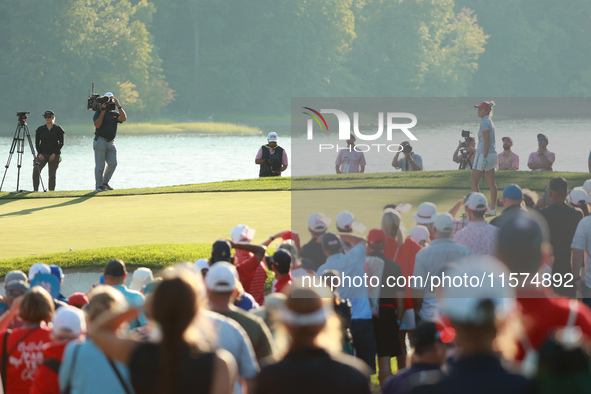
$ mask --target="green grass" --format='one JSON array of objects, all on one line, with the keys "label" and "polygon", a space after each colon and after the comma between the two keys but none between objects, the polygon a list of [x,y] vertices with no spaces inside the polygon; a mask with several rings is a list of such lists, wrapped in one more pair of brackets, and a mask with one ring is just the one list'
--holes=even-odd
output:
[{"label": "green grass", "polygon": [[139,267],[147,267],[156,272],[178,262],[188,261],[192,262],[199,258],[207,258],[211,253],[211,243],[170,243],[164,244],[139,245],[118,247],[110,247],[45,254],[33,257],[19,257],[0,260],[0,276],[4,276],[9,270],[18,269],[26,272],[32,264],[39,262],[58,265],[64,269],[102,269],[107,261],[115,257],[122,259],[130,270]]},{"label": "green grass", "polygon": [[50,198],[71,197],[101,197],[124,196],[156,194],[183,193],[237,192],[264,191],[287,191],[291,190],[291,178],[285,177],[279,178],[268,178],[227,181],[208,183],[149,188],[123,189],[97,193],[93,191],[75,191],[35,192],[0,192],[0,206],[3,199]]},{"label": "green grass", "polygon": [[185,133],[204,134],[227,135],[258,135],[262,133],[258,128],[239,124],[211,122],[197,122],[175,123],[160,123],[162,124],[152,123],[127,122],[117,130],[120,135],[141,135],[152,134]]},{"label": "green grass", "polygon": [[[421,172],[378,173],[370,174],[350,174],[307,177],[292,177],[292,190],[343,189],[364,189],[368,188],[379,189],[445,189],[470,190],[470,171],[426,171]],[[543,190],[552,178],[561,176],[566,179],[570,187],[581,186],[585,180],[591,178],[591,173],[566,173],[520,171],[514,172],[502,171],[496,173],[495,180],[500,192],[506,186],[514,182],[524,188],[528,188],[539,192]],[[487,191],[488,185],[483,178],[480,183],[482,189]]]},{"label": "green grass", "polygon": [[[68,252],[71,247],[75,252],[105,248],[148,248],[152,245],[208,244],[218,238],[227,238],[231,229],[241,222],[258,230],[254,242],[261,242],[270,235],[289,228],[300,233],[303,243],[308,239],[306,219],[311,212],[321,211],[333,218],[342,210],[349,210],[369,229],[379,226],[381,210],[384,205],[401,201],[413,203],[413,209],[402,216],[407,231],[415,225],[412,216],[421,201],[430,201],[436,204],[439,211],[447,211],[469,191],[467,172],[451,171],[446,172],[363,174],[353,175],[244,180],[154,188],[121,190],[99,193],[85,191],[34,193],[0,193],[0,241],[0,265],[25,264],[11,260],[15,258],[26,258],[27,264],[52,253]],[[585,173],[561,173],[504,172],[498,174],[499,197],[503,187],[512,181],[540,192],[552,177],[563,175],[571,186],[581,185],[590,175]],[[180,257],[170,252],[171,247],[164,247],[162,252],[167,260],[174,262]],[[142,257],[144,264],[160,264],[150,253]],[[58,258],[68,258],[77,254],[67,253]],[[106,251],[111,258],[117,250]]]},{"label": "green grass", "polygon": [[[152,194],[220,192],[261,191],[319,190],[354,189],[428,189],[469,191],[470,171],[429,171],[417,173],[391,173],[355,174],[296,177],[269,178],[227,181],[208,183],[149,188],[127,189],[98,193],[91,191],[62,191],[42,193],[25,192],[21,193],[11,192],[0,192],[0,199],[74,197],[142,195]],[[551,173],[519,171],[517,172],[497,172],[496,183],[499,189],[499,197],[504,187],[511,183],[519,184],[523,188],[527,188],[540,192],[547,186],[550,179],[559,176],[563,176],[571,187],[582,185],[585,180],[591,178],[591,173]],[[483,178],[480,183],[483,190],[489,189],[486,182]]]},{"label": "green grass", "polygon": [[290,209],[290,193],[283,191],[272,192],[186,193],[117,196],[96,198],[90,197],[40,199],[0,199],[1,241],[0,258],[35,257],[49,253],[84,250],[97,248],[174,243],[210,243],[218,238],[228,238],[233,227],[243,222],[256,229],[255,242],[261,242],[279,231],[289,229],[291,224]]},{"label": "green grass", "polygon": [[[167,120],[162,121],[146,122],[138,122],[128,121],[118,127],[118,135],[143,135],[166,134],[194,134],[217,135],[259,135],[263,132],[257,127],[238,123],[224,122],[182,122]],[[92,114],[89,114],[89,120],[82,122],[80,121],[61,123],[60,119],[56,119],[56,123],[63,127],[66,131],[67,135],[92,135],[94,132],[94,127],[92,121]],[[5,125],[0,128],[0,135],[9,136],[13,136],[16,126],[16,120],[14,125]],[[37,127],[44,123],[41,121],[33,123],[30,119],[29,129],[33,137]]]}]

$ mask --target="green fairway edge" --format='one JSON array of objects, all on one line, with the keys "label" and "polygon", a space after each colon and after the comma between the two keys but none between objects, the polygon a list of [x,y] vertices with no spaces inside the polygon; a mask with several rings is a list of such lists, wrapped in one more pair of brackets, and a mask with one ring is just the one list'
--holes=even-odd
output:
[{"label": "green fairway edge", "polygon": [[[97,193],[93,191],[71,191],[37,192],[0,192],[0,199],[43,198],[49,198],[95,196],[99,197],[175,193],[243,192],[309,190],[354,189],[372,188],[413,189],[455,189],[462,190],[469,189],[470,171],[431,171],[429,172],[409,172],[335,175],[270,178],[225,181],[199,184],[178,185],[172,186],[147,188],[125,189]],[[570,172],[558,173],[550,172],[502,171],[496,173],[496,183],[500,189],[509,184],[515,183],[523,187],[541,192],[551,179],[558,176],[564,177],[571,187],[582,185],[585,180],[591,178],[591,174]],[[488,189],[487,183],[482,179],[481,188]]]},{"label": "green fairway edge", "polygon": [[31,265],[39,262],[47,264],[55,264],[66,270],[102,270],[107,262],[115,257],[124,261],[128,268],[147,267],[157,271],[175,264],[175,263],[187,261],[192,262],[200,258],[207,258],[211,253],[211,244],[205,243],[168,243],[164,244],[137,245],[117,247],[111,247],[45,254],[35,256],[4,259],[0,260],[0,277],[12,270],[20,270],[27,272]]}]

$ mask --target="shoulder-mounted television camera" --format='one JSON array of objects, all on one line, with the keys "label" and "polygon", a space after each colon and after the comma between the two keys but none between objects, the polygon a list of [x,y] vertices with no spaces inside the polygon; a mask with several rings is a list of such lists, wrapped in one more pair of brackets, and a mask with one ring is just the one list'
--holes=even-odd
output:
[{"label": "shoulder-mounted television camera", "polygon": [[107,103],[106,110],[115,110],[116,106],[113,101],[112,97],[104,96],[99,95],[94,93],[94,81],[92,84],[92,90],[90,94],[89,92],[89,97],[87,103],[87,109],[89,110],[98,111],[102,109],[102,105]]}]

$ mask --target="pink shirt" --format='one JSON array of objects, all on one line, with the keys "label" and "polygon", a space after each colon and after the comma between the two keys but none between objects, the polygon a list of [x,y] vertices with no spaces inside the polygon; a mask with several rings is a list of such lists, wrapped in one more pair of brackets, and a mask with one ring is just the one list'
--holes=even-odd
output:
[{"label": "pink shirt", "polygon": [[468,216],[466,216],[460,219],[454,219],[454,229],[452,235],[453,236],[454,235],[459,231],[467,226],[470,221],[470,220]]},{"label": "pink shirt", "polygon": [[360,173],[360,166],[366,166],[365,156],[363,152],[355,151],[353,148],[350,152],[348,148],[344,148],[339,151],[335,164],[340,166],[341,173]]},{"label": "pink shirt", "polygon": [[518,170],[519,168],[519,156],[512,152],[510,152],[508,156],[504,156],[506,151],[503,152],[498,154],[498,158],[499,170],[508,170],[513,169]]},{"label": "pink shirt", "polygon": [[[541,164],[542,162],[540,157],[537,151],[531,153],[528,160],[528,164],[532,163],[536,163]],[[545,155],[548,160],[553,164],[555,161],[555,156],[554,152],[546,151]],[[541,168],[543,169],[539,169],[539,171],[551,171],[553,170],[549,169]]]},{"label": "pink shirt", "polygon": [[486,255],[495,256],[495,251],[497,242],[498,228],[485,221],[470,221],[466,227],[458,231],[453,238],[454,241],[458,243],[469,247],[475,255]]},{"label": "pink shirt", "polygon": [[[284,148],[282,155],[282,165],[288,165],[288,160],[286,152]],[[262,146],[261,146],[255,158],[255,160],[257,159],[261,159],[262,157]],[[274,149],[270,149],[270,153],[271,155],[274,154],[275,150]]]}]

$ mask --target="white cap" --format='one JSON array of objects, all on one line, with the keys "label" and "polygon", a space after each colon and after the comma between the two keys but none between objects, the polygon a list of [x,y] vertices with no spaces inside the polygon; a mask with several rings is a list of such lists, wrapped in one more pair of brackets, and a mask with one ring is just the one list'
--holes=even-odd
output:
[{"label": "white cap", "polygon": [[227,262],[216,262],[210,267],[205,279],[206,286],[209,290],[219,292],[227,292],[232,291],[236,288],[236,284],[238,276],[236,268],[231,264]]},{"label": "white cap", "polygon": [[36,275],[41,274],[51,274],[51,269],[48,264],[40,263],[36,263],[29,269],[28,274],[29,281],[31,281]]},{"label": "white cap", "polygon": [[574,205],[589,204],[590,201],[589,196],[583,187],[576,187],[571,190],[571,191],[568,196],[568,200]]},{"label": "white cap", "polygon": [[409,237],[416,242],[419,243],[422,241],[428,241],[430,237],[429,231],[428,231],[427,227],[420,225],[418,225],[412,229],[409,233]]},{"label": "white cap", "polygon": [[582,187],[586,191],[590,198],[591,198],[591,179],[589,179],[585,181]]},{"label": "white cap", "polygon": [[55,336],[58,336],[62,338],[73,338],[78,336],[82,333],[86,331],[86,322],[84,314],[80,309],[67,305],[59,308],[56,312],[52,320],[53,326],[52,330]]},{"label": "white cap", "polygon": [[473,211],[485,211],[488,207],[487,201],[485,196],[481,193],[473,192],[469,197],[465,205],[465,207]]},{"label": "white cap", "polygon": [[278,137],[276,132],[270,132],[268,135],[268,141],[271,142],[277,142]]},{"label": "white cap", "polygon": [[451,214],[447,213],[443,213],[436,215],[434,222],[434,226],[436,230],[442,233],[452,233],[454,229],[454,223],[453,218]]},{"label": "white cap", "polygon": [[132,290],[140,291],[146,284],[150,283],[153,279],[153,275],[152,271],[148,268],[144,267],[140,267],[133,272],[132,278],[129,287]]},{"label": "white cap", "polygon": [[248,227],[247,225],[239,224],[231,230],[231,238],[233,242],[250,242],[253,240],[254,236],[256,230]]},{"label": "white cap", "polygon": [[327,230],[332,220],[324,215],[324,214],[320,212],[316,212],[311,215],[308,219],[308,227],[311,231],[318,232],[323,232]]},{"label": "white cap", "polygon": [[204,269],[210,270],[208,269],[210,268],[208,259],[204,258],[200,258],[194,262],[194,268],[198,271],[196,272],[202,273],[200,272]]},{"label": "white cap", "polygon": [[[495,308],[495,316],[499,318],[505,318],[514,308],[515,289],[505,283],[501,283],[500,275],[504,274],[506,279],[509,273],[502,263],[490,256],[469,256],[461,261],[445,272],[446,276],[467,278],[466,283],[469,285],[454,286],[453,281],[451,286],[444,285],[442,292],[442,312],[453,321],[476,325],[485,323],[487,316],[483,314],[479,306],[482,301],[491,300]],[[478,278],[479,283],[476,283],[475,277]]]},{"label": "white cap", "polygon": [[344,212],[339,213],[335,219],[335,223],[338,230],[342,232],[350,232],[354,231],[358,233],[364,233],[367,229],[365,225],[355,219],[353,214],[347,211],[342,211]]},{"label": "white cap", "polygon": [[280,316],[281,321],[285,324],[298,327],[302,327],[318,325],[324,325],[333,312],[332,304],[323,302],[322,307],[314,311],[307,313],[298,313],[285,306],[281,309]]},{"label": "white cap", "polygon": [[436,207],[433,203],[429,202],[424,202],[419,205],[417,213],[412,216],[416,223],[421,224],[429,224],[433,223],[436,213],[437,215]]},{"label": "white cap", "polygon": [[104,95],[104,96],[111,97],[111,98],[114,97],[113,93],[111,92],[106,92]]}]

